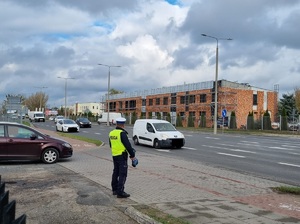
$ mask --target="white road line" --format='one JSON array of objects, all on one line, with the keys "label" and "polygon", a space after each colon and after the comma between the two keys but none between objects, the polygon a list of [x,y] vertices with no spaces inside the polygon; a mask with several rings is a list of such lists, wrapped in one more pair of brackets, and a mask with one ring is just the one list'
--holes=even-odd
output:
[{"label": "white road line", "polygon": [[170,150],[157,149],[156,150],[156,151],[163,152],[170,152]]},{"label": "white road line", "polygon": [[267,147],[271,149],[276,149],[287,150],[290,151],[288,150],[293,150],[295,149],[291,149],[279,147]]},{"label": "white road line", "polygon": [[237,143],[237,145],[249,146],[253,146],[254,144],[247,143],[249,144],[243,143]]},{"label": "white road line", "polygon": [[278,164],[283,165],[289,166],[296,167],[300,168],[300,165],[292,164],[279,162]]},{"label": "white road line", "polygon": [[281,145],[284,147],[297,148],[299,148],[299,146],[289,145]]},{"label": "white road line", "polygon": [[101,133],[95,133],[93,134],[101,135]]},{"label": "white road line", "polygon": [[296,155],[300,155],[300,153],[287,152],[287,154]]},{"label": "white road line", "polygon": [[182,147],[183,149],[196,150],[198,149],[187,147]]},{"label": "white road line", "polygon": [[206,137],[204,138],[211,139],[216,139],[217,140],[221,138],[210,137]]},{"label": "white road line", "polygon": [[249,151],[245,150],[237,149],[228,148],[215,146],[202,145],[202,146],[211,148],[220,149],[232,151],[240,152],[249,153],[256,154],[256,152]]},{"label": "white road line", "polygon": [[222,153],[218,152],[217,154],[229,156],[241,158],[245,158],[245,156],[243,156],[232,154]]},{"label": "white road line", "polygon": [[253,144],[260,144],[258,142],[246,141],[241,141],[241,142]]}]

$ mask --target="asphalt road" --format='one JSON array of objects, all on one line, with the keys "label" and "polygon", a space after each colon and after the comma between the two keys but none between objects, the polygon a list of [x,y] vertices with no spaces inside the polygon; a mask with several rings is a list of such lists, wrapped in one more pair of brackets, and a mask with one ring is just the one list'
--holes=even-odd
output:
[{"label": "asphalt road", "polygon": [[[232,170],[257,176],[289,184],[300,186],[300,139],[292,136],[265,136],[222,134],[220,131],[216,136],[211,133],[206,133],[186,131],[182,131],[186,138],[186,145],[181,149],[156,149],[145,146],[133,146],[139,151],[149,152],[168,157],[178,157],[183,158],[189,161],[197,161],[218,167],[226,168]],[[108,144],[108,134],[110,130],[114,129],[114,126],[108,127],[104,125],[99,125],[95,123],[91,128],[81,128],[80,132],[75,134],[98,139]],[[55,124],[51,121],[34,123],[37,127],[55,131]],[[130,138],[132,135],[132,126],[127,126],[126,129],[129,133]]]}]

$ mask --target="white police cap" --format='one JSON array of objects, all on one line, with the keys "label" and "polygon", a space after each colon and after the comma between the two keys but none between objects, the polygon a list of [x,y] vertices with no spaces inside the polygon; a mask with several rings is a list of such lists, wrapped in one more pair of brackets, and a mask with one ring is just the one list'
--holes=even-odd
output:
[{"label": "white police cap", "polygon": [[119,124],[125,124],[126,120],[125,118],[121,117],[120,118],[116,118],[116,123]]}]

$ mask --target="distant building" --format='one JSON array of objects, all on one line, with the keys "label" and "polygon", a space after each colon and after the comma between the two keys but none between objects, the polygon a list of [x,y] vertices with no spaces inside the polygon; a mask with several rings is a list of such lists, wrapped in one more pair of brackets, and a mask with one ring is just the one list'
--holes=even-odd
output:
[{"label": "distant building", "polygon": [[[190,115],[193,119],[196,128],[199,124],[201,115],[205,117],[206,127],[212,127],[213,123],[215,91],[214,81],[203,82],[166,87],[120,94],[110,95],[109,100],[109,107],[111,112],[120,112],[126,115],[135,113],[138,118],[154,118],[159,116],[165,118],[170,114],[173,124],[179,114],[182,118],[184,126],[187,126],[187,119]],[[278,93],[275,91],[254,87],[246,83],[240,83],[223,80],[218,80],[218,118],[222,118],[222,110],[226,109],[228,118],[232,112],[235,111],[237,126],[238,128],[247,124],[247,117],[249,113],[253,111],[256,121],[267,109],[273,122],[277,113],[277,105]],[[102,96],[103,105],[107,105],[106,96]]]},{"label": "distant building", "polygon": [[103,111],[103,104],[101,103],[76,103],[72,108],[74,112],[72,112],[76,115],[78,115],[91,112],[94,116],[100,115]]}]

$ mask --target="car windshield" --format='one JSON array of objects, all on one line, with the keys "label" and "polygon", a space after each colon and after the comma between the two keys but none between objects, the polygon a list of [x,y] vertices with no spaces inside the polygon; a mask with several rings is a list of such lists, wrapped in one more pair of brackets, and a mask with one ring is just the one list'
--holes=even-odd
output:
[{"label": "car windshield", "polygon": [[65,119],[64,122],[64,124],[74,124],[75,122],[73,120],[69,119]]},{"label": "car windshield", "polygon": [[86,118],[80,118],[79,121],[84,122],[88,122],[90,121]]},{"label": "car windshield", "polygon": [[169,123],[153,123],[154,126],[157,131],[176,131],[175,127],[171,124]]}]

